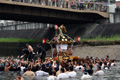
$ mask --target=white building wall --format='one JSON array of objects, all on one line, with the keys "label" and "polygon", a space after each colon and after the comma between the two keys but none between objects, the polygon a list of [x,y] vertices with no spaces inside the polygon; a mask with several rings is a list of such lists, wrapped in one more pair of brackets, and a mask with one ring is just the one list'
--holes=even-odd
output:
[{"label": "white building wall", "polygon": [[115,22],[114,18],[114,14],[111,13],[115,13],[116,4],[111,4],[113,5],[109,5],[109,14],[110,12],[109,17],[109,21],[110,23],[114,23]]}]

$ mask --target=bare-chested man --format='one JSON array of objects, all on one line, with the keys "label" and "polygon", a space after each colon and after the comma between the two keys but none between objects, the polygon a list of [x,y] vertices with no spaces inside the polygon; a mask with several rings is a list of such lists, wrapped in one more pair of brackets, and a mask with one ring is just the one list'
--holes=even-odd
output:
[{"label": "bare-chested man", "polygon": [[4,71],[9,71],[10,67],[11,66],[5,66]]},{"label": "bare-chested man", "polygon": [[7,61],[9,60],[7,59],[6,58],[5,64],[4,71],[9,71],[9,70],[11,66],[10,65]]},{"label": "bare-chested man", "polygon": [[13,79],[16,80],[24,80],[24,78],[20,75],[22,74],[17,74],[17,78]]},{"label": "bare-chested man", "polygon": [[35,74],[32,70],[31,72],[31,68],[29,66],[28,71],[27,71],[22,75],[25,76],[35,76]]},{"label": "bare-chested man", "polygon": [[27,44],[26,45],[28,49],[29,53],[28,57],[29,61],[31,61],[33,56],[32,57],[33,53],[33,49],[31,45]]}]

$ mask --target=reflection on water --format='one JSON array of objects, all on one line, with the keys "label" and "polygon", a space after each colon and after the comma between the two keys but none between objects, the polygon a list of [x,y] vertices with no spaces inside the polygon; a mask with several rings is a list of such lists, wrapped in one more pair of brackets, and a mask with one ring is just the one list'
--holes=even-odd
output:
[{"label": "reflection on water", "polygon": [[[103,80],[120,80],[120,64],[119,62],[117,67],[112,67],[108,70],[104,70],[105,74],[102,79]],[[14,80],[16,78],[17,74],[17,72],[13,72],[12,70],[12,72],[10,71],[8,72],[0,71],[0,80]],[[47,77],[45,76],[43,77],[39,76],[37,77],[24,77],[25,80],[47,80]],[[78,75],[76,79],[75,78],[73,79],[68,79],[71,80],[80,80],[80,79],[82,75],[81,71],[77,71],[77,75]],[[95,76],[94,75],[92,80],[100,80]]]}]

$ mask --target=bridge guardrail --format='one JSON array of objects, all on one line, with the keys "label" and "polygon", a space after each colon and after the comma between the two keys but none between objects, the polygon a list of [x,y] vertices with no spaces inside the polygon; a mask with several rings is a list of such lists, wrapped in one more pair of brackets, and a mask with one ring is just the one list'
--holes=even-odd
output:
[{"label": "bridge guardrail", "polygon": [[82,10],[92,10],[104,12],[108,12],[108,8],[107,4],[104,4],[100,2],[94,1],[96,0],[92,1],[88,2],[89,1],[82,2],[79,0],[4,0],[7,1],[19,2],[31,4],[43,5],[56,7],[65,8],[73,9]]}]

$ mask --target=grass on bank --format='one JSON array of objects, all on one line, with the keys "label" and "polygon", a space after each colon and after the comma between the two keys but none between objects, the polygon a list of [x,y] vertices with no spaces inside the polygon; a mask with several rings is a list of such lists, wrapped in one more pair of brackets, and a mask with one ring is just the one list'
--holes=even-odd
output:
[{"label": "grass on bank", "polygon": [[[93,38],[81,38],[81,41],[79,42],[85,42],[83,41],[88,42],[102,42],[106,41],[104,42],[108,41],[106,42],[112,41],[116,41],[120,42],[120,35],[112,35],[114,36],[107,37],[97,36]],[[41,42],[41,40],[35,39],[31,39],[17,38],[0,38],[0,42]]]},{"label": "grass on bank", "polygon": [[[81,38],[80,44],[85,45],[83,44],[87,44],[91,46],[96,46],[109,45],[116,45],[120,44],[120,35],[115,35],[113,36],[107,37],[97,36],[93,38]],[[78,42],[78,44],[79,44],[79,43]]]},{"label": "grass on bank", "polygon": [[112,35],[114,36],[107,37],[97,36],[93,38],[82,38],[81,41],[120,41],[120,35]]},{"label": "grass on bank", "polygon": [[40,40],[34,39],[30,39],[18,38],[0,38],[0,42],[40,42]]}]

